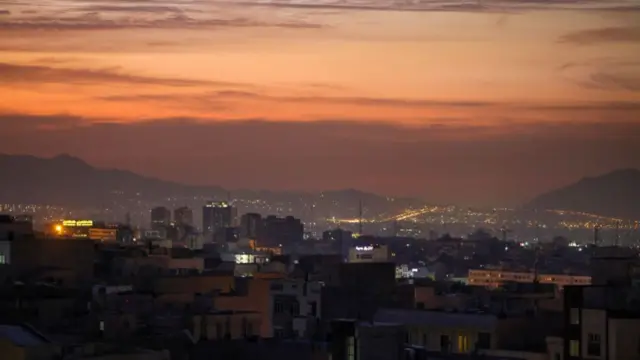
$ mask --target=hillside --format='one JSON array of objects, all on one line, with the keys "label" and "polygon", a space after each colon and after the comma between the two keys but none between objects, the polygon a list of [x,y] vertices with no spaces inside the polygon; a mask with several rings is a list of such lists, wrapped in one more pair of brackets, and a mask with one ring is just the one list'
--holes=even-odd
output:
[{"label": "hillside", "polygon": [[[192,206],[202,206],[205,200],[227,199],[228,191],[218,186],[191,186],[143,176],[128,171],[96,168],[77,158],[67,155],[61,155],[51,158],[41,158],[23,155],[0,155],[0,203],[17,203],[58,205],[75,207],[80,206],[132,206],[131,201],[161,203],[171,197],[185,204],[193,202]],[[336,210],[351,206],[353,210],[345,209],[352,215],[356,214],[358,201],[366,204],[367,208],[379,213],[394,207],[402,208],[421,202],[413,199],[397,199],[390,201],[386,197],[350,189],[312,193],[288,192],[244,189],[231,191],[234,199],[260,199],[273,204],[294,203],[306,204],[317,203],[317,215],[326,213],[331,214]]]},{"label": "hillside", "polygon": [[528,204],[527,208],[546,209],[572,210],[628,219],[640,219],[640,169],[623,169],[595,177],[585,178],[571,185],[540,195]]},{"label": "hillside", "polygon": [[197,187],[184,185],[141,176],[127,171],[95,168],[80,159],[66,155],[62,155],[51,158],[40,158],[31,156],[15,155],[0,155],[0,200],[9,203],[26,203],[80,205],[98,205],[111,198],[118,193],[133,194],[139,194],[141,199],[162,198],[168,196],[187,196],[198,193],[202,194],[219,195],[225,191],[218,187]]}]

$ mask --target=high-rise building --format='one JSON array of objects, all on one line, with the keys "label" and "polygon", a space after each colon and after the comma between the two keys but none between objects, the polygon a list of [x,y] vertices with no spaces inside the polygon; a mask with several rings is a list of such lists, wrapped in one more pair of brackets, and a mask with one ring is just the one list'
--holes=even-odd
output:
[{"label": "high-rise building", "polygon": [[240,234],[239,234],[241,238],[247,238],[255,240],[259,237],[262,232],[263,225],[262,216],[256,213],[248,213],[243,215],[242,215],[240,223]]},{"label": "high-rise building", "polygon": [[178,226],[192,226],[193,224],[193,212],[190,208],[186,207],[181,207],[174,210],[174,220]]},{"label": "high-rise building", "polygon": [[208,202],[203,208],[203,224],[202,229],[204,234],[208,239],[220,229],[233,226],[235,221],[236,213],[236,209],[227,202],[225,201],[221,201],[217,202]]},{"label": "high-rise building", "polygon": [[270,215],[264,219],[264,232],[261,237],[261,243],[268,246],[290,245],[298,243],[303,240],[304,232],[304,226],[300,219],[294,218],[293,216],[289,216],[282,218],[272,215]]},{"label": "high-rise building", "polygon": [[151,229],[162,229],[169,225],[171,221],[171,212],[168,208],[164,207],[156,207],[151,210]]},{"label": "high-rise building", "polygon": [[337,251],[340,255],[346,256],[352,244],[353,238],[353,232],[349,231],[338,228],[337,229],[329,230],[323,232],[323,241],[330,243],[333,249]]}]

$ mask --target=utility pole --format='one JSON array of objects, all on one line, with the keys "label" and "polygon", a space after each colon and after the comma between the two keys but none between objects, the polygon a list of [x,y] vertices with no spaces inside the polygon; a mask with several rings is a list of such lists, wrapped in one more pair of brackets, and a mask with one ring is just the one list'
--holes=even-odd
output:
[{"label": "utility pole", "polygon": [[363,233],[363,213],[362,200],[360,200],[359,203],[359,234],[362,235]]}]

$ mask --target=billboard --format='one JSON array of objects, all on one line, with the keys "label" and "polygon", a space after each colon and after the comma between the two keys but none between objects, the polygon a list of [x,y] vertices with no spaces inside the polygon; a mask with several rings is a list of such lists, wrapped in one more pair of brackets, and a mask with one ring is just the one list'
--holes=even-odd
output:
[{"label": "billboard", "polygon": [[117,239],[117,230],[115,229],[109,229],[91,228],[89,231],[89,238],[93,240],[106,241],[116,241]]}]

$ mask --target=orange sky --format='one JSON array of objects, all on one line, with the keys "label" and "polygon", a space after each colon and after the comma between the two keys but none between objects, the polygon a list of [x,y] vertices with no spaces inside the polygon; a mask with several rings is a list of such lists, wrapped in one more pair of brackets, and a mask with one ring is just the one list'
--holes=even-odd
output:
[{"label": "orange sky", "polygon": [[[256,6],[249,3],[206,1],[92,1],[60,0],[43,2],[22,0],[0,5],[0,113],[12,119],[16,131],[30,118],[71,117],[73,127],[108,122],[127,124],[179,118],[201,123],[258,120],[274,122],[344,122],[361,124],[359,135],[366,138],[373,123],[424,128],[438,126],[460,130],[438,135],[438,139],[464,143],[491,134],[500,138],[543,132],[549,126],[603,126],[613,122],[627,129],[609,137],[637,137],[640,119],[640,8],[635,1],[576,1],[510,0],[478,1],[451,0],[403,2],[365,1],[336,3],[321,1],[290,5],[271,1],[269,6]],[[640,161],[589,163],[547,181],[549,187],[574,177],[609,169],[613,166],[640,166]],[[410,194],[429,195],[415,179],[368,186],[375,191],[397,192],[397,187]],[[182,177],[145,166],[131,170],[186,182],[215,183],[208,173]],[[0,151],[51,155],[66,148],[32,149],[17,138],[0,146]],[[84,155],[107,167],[120,162],[117,152],[108,156],[90,152]],[[327,185],[357,187],[366,180],[355,177]],[[504,201],[525,197],[537,188],[506,196]],[[483,183],[497,193],[500,187],[487,178]],[[55,121],[46,128],[64,127],[69,124]],[[233,186],[239,179],[228,178],[226,186]],[[266,185],[279,187],[276,176]],[[308,187],[322,187],[316,181]],[[258,186],[258,182],[240,185]]]}]

